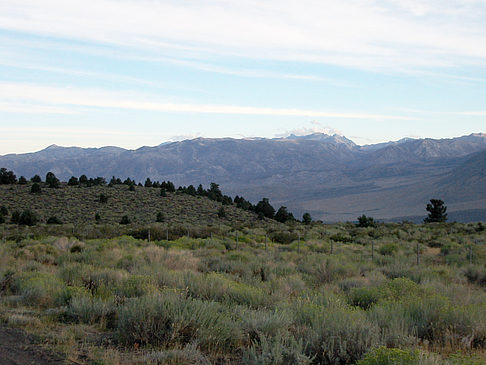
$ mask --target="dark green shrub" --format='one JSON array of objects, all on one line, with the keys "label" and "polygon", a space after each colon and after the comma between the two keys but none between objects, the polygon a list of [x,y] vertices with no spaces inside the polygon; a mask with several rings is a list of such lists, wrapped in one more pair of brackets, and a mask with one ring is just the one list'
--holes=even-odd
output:
[{"label": "dark green shrub", "polygon": [[41,192],[41,187],[39,183],[34,183],[31,187],[31,188],[30,192],[33,194],[37,194]]},{"label": "dark green shrub", "polygon": [[37,222],[37,217],[35,213],[30,210],[26,209],[28,210],[25,210],[21,213],[17,211],[13,211],[11,218],[11,223],[22,225],[26,225],[31,226],[35,225]]},{"label": "dark green shrub", "polygon": [[156,218],[156,222],[164,222],[166,219],[165,214],[162,212],[158,212]]},{"label": "dark green shrub", "polygon": [[0,216],[7,216],[8,214],[8,209],[4,206],[2,205],[0,208]]},{"label": "dark green shrub", "polygon": [[26,185],[27,183],[27,179],[23,176],[21,176],[18,181],[18,184],[21,185]]},{"label": "dark green shrub", "polygon": [[224,207],[221,207],[218,211],[218,217],[220,218],[224,218],[226,217],[226,213]]},{"label": "dark green shrub", "polygon": [[3,277],[0,280],[0,294],[5,294],[9,295],[13,293],[15,290],[14,280],[15,276],[15,271],[11,270],[7,270],[7,271],[3,273]]},{"label": "dark green shrub", "polygon": [[125,225],[130,224],[131,221],[130,220],[128,216],[126,215],[124,215],[119,223],[122,225]]},{"label": "dark green shrub", "polygon": [[358,222],[357,227],[376,227],[376,222],[375,222],[373,217],[368,217],[364,214],[356,219],[358,219]]},{"label": "dark green shrub", "polygon": [[274,241],[275,242],[283,244],[289,244],[298,239],[298,234],[294,232],[284,231],[278,231],[270,234],[270,239]]},{"label": "dark green shrub", "polygon": [[51,216],[47,221],[46,223],[49,224],[63,224],[63,223],[60,219],[55,216]]},{"label": "dark green shrub", "polygon": [[106,203],[108,202],[108,198],[105,194],[101,193],[99,196],[98,202],[99,201],[101,203]]},{"label": "dark green shrub", "polygon": [[338,233],[331,236],[330,239],[336,242],[351,243],[353,242],[353,238],[346,234],[340,233]]},{"label": "dark green shrub", "polygon": [[13,211],[11,216],[10,223],[15,224],[19,224],[21,213],[18,211]]}]

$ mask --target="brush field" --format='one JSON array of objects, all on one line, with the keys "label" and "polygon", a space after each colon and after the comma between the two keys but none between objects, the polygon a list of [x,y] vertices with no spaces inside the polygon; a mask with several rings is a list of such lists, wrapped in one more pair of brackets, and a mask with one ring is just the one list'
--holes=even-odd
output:
[{"label": "brush field", "polygon": [[172,232],[170,239],[137,239],[129,235],[115,236],[117,231],[135,229],[138,233],[168,229],[165,223],[127,228],[114,223],[103,230],[98,225],[86,226],[79,232],[73,224],[25,227],[3,224],[4,239],[0,244],[0,320],[4,326],[21,328],[37,338],[40,345],[62,356],[67,363],[96,364],[482,364],[486,361],[486,230],[483,224],[381,224],[374,228],[358,228],[351,223],[324,225],[319,223],[282,225],[265,220],[248,226],[226,224],[192,225],[190,237]]}]

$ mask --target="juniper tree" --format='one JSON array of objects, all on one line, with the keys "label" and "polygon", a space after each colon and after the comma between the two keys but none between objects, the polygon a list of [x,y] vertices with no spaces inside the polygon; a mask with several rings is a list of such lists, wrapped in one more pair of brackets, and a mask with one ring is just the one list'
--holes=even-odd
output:
[{"label": "juniper tree", "polygon": [[310,214],[310,213],[307,212],[303,214],[303,218],[302,219],[303,223],[307,225],[311,223],[312,222],[312,218]]},{"label": "juniper tree", "polygon": [[283,206],[281,206],[275,215],[275,220],[277,220],[279,222],[284,223],[290,220],[291,220],[291,213],[288,212],[287,207]]},{"label": "juniper tree", "polygon": [[445,206],[443,201],[439,199],[431,199],[429,204],[427,204],[426,210],[429,212],[427,217],[424,220],[425,223],[442,222],[448,221],[447,220],[447,212],[446,214],[447,207]]},{"label": "juniper tree", "polygon": [[45,181],[49,188],[58,188],[60,183],[60,182],[54,174],[55,173],[49,172],[46,175]]},{"label": "juniper tree", "polygon": [[255,207],[255,211],[259,216],[260,217],[262,216],[268,218],[273,219],[275,214],[275,210],[271,205],[268,198],[262,198],[262,200],[258,202],[256,206]]},{"label": "juniper tree", "polygon": [[37,194],[41,192],[41,188],[40,184],[36,182],[37,183],[34,183],[31,187],[30,193],[31,192],[33,194]]},{"label": "juniper tree", "polygon": [[75,186],[79,185],[79,181],[77,177],[72,176],[69,180],[67,184],[69,186]]},{"label": "juniper tree", "polygon": [[15,184],[17,181],[16,175],[12,172],[14,171],[10,171],[5,168],[1,168],[0,171],[0,184]]},{"label": "juniper tree", "polygon": [[40,176],[36,174],[37,175],[34,175],[31,179],[32,182],[35,183],[41,183],[42,181]]}]

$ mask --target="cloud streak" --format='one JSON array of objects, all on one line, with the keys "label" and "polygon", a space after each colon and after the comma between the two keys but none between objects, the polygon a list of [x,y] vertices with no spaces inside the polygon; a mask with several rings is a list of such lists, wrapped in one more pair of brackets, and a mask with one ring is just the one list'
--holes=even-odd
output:
[{"label": "cloud streak", "polygon": [[[404,120],[415,119],[406,116],[378,114],[359,112],[343,112],[290,108],[255,107],[250,106],[176,103],[155,101],[153,96],[147,96],[126,92],[115,92],[106,90],[94,89],[65,88],[37,85],[0,82],[0,99],[8,100],[2,103],[4,110],[8,112],[9,100],[15,108],[11,108],[10,112],[31,112],[29,108],[34,108],[32,112],[38,112],[45,107],[47,113],[50,107],[56,108],[61,107],[91,107],[138,110],[173,113],[199,113],[222,114],[280,116],[297,116],[356,119],[393,120]],[[80,112],[76,108],[72,112]],[[18,106],[23,104],[24,109]],[[34,103],[43,103],[38,106]]]}]

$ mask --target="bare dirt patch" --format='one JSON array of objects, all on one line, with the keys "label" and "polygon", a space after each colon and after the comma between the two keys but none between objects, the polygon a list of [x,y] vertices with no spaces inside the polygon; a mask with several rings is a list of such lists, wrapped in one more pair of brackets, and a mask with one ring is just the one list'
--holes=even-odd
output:
[{"label": "bare dirt patch", "polygon": [[58,355],[48,351],[35,344],[33,338],[20,329],[17,329],[0,326],[0,364],[5,365],[25,365],[29,364],[44,365],[52,365],[65,364],[65,361]]}]

